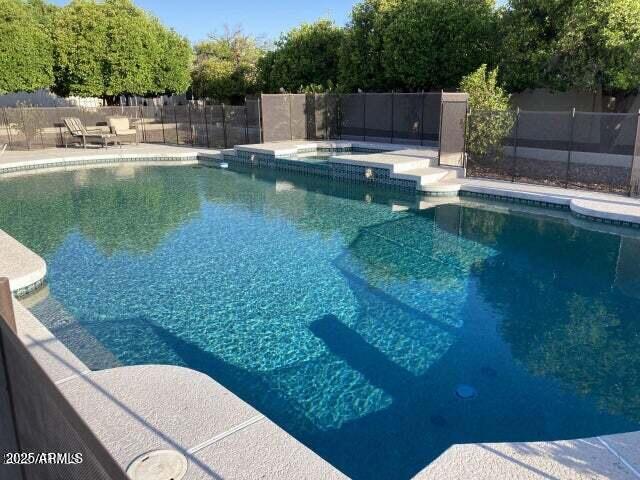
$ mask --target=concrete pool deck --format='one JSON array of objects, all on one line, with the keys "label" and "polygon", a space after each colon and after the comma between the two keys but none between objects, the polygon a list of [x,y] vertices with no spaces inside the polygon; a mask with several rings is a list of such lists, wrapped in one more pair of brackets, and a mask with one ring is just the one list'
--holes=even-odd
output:
[{"label": "concrete pool deck", "polygon": [[[91,371],[19,302],[15,301],[18,334],[38,361],[120,464],[125,468],[139,455],[160,447],[181,451],[190,462],[185,479],[226,478],[346,478],[344,475],[251,407],[206,375],[182,367],[162,365],[146,365]],[[640,431],[586,439],[546,442],[453,445],[417,475],[417,479],[494,479],[498,478],[611,479],[640,479]],[[550,198],[569,206],[575,199],[579,208],[590,209],[594,206],[585,202],[601,202],[619,208],[640,205],[638,200],[612,195],[525,185],[471,179],[459,181],[477,193],[499,196],[512,191],[514,198]],[[219,159],[219,152],[187,148],[139,145],[120,149],[98,150],[96,154],[109,156],[111,152],[120,150],[121,157],[129,161],[137,154],[140,161],[165,155],[196,164],[198,153]],[[68,166],[94,152],[73,149],[63,157],[57,151],[7,152],[0,160],[0,168],[7,164],[22,165],[55,158],[54,167],[65,168],[64,159],[71,159]],[[22,245],[2,231],[0,237],[0,264],[10,279],[19,278],[28,263],[22,260],[25,256],[11,254],[8,245]],[[39,261],[32,258],[34,267]]]},{"label": "concrete pool deck", "polygon": [[502,200],[523,200],[537,203],[564,206],[579,217],[606,223],[616,222],[627,224],[636,228],[640,227],[640,198],[635,198],[619,195],[581,190],[538,185],[521,184],[502,181],[471,178],[465,178],[450,183],[457,184],[459,193],[480,194]]}]

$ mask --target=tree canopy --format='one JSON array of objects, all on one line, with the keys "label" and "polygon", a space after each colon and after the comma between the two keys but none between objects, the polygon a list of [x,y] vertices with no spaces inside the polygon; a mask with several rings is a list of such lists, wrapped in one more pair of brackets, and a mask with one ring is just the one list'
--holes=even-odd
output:
[{"label": "tree canopy", "polygon": [[304,86],[321,86],[336,85],[341,91],[371,90],[384,91],[395,89],[412,91],[426,89],[455,88],[462,77],[482,64],[494,62],[492,54],[496,38],[496,14],[492,0],[366,0],[354,6],[350,23],[342,30],[326,19],[291,30],[279,40],[274,51],[269,52],[261,64],[261,70],[267,90],[305,90]]},{"label": "tree canopy", "polygon": [[499,67],[498,81],[509,93],[531,88],[604,92],[615,95],[639,91],[640,83],[640,0],[509,0],[505,7],[496,8],[494,0],[362,0],[354,5],[349,23],[343,28],[326,19],[300,25],[280,37],[270,50],[253,36],[236,31],[213,36],[195,45],[195,54],[188,41],[129,0],[73,0],[64,7],[56,7],[43,0],[0,0],[0,92],[29,91],[51,86],[60,95],[99,96],[107,99],[128,94],[144,96],[185,92],[191,85],[195,95],[230,102],[259,91],[407,91],[456,89],[462,79],[486,63],[488,70]]},{"label": "tree canopy", "polygon": [[601,89],[611,92],[635,90],[640,84],[640,3],[636,0],[578,0],[571,2],[556,0],[512,0],[502,14],[501,28],[503,37],[501,63],[502,78],[510,90],[517,91],[529,88],[544,87],[561,90],[573,89],[597,91]]},{"label": "tree canopy", "polygon": [[0,94],[21,91],[32,91],[50,86],[53,81],[53,69],[52,44],[50,34],[49,10],[46,5],[40,2],[26,2],[22,0],[0,0]]},{"label": "tree canopy", "polygon": [[407,90],[456,88],[462,77],[485,63],[496,63],[492,56],[492,47],[495,43],[495,19],[493,2],[485,0],[406,0],[396,6],[391,14],[393,18],[383,33],[383,44],[382,67],[390,87]]},{"label": "tree canopy", "polygon": [[62,95],[70,95],[109,97],[125,94],[144,95],[183,92],[189,87],[189,71],[192,55],[188,42],[174,32],[163,27],[158,20],[136,6],[129,0],[105,0],[102,4],[92,0],[74,0],[56,13],[53,32],[55,59],[55,90]]},{"label": "tree canopy", "polygon": [[365,90],[387,90],[387,79],[383,74],[383,58],[384,40],[383,35],[392,19],[397,6],[402,0],[365,0],[354,6],[351,15],[351,20],[347,27],[339,53],[339,84],[345,91],[354,91],[359,88]]},{"label": "tree canopy", "polygon": [[300,86],[335,84],[341,91],[367,91],[455,89],[463,78],[485,63],[489,68],[500,67],[499,81],[510,92],[539,87],[557,90],[607,91],[612,93],[636,91],[640,85],[640,1],[633,0],[510,0],[506,7],[496,8],[494,0],[362,0],[353,7],[350,22],[341,30],[327,20],[298,27],[282,37],[260,63],[260,73],[267,91],[301,90]]},{"label": "tree canopy", "polygon": [[241,30],[233,31],[226,30],[223,35],[211,35],[209,39],[196,44],[195,47],[196,63],[191,75],[194,93],[199,97],[213,98],[219,101],[228,100],[232,101],[259,90],[258,81],[258,63],[265,53],[265,48],[262,43],[253,37],[243,34]]},{"label": "tree canopy", "polygon": [[298,91],[310,86],[320,86],[330,90],[336,83],[338,75],[338,53],[345,31],[329,20],[320,20],[310,24],[303,24],[284,35],[276,42],[275,50],[268,52],[260,62],[261,80],[266,89],[272,91],[277,91],[282,88],[289,91]]}]

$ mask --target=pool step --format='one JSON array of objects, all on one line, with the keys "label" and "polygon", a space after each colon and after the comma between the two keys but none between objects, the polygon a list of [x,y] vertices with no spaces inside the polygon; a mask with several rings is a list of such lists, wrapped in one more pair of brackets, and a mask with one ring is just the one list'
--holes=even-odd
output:
[{"label": "pool step", "polygon": [[408,180],[415,180],[418,186],[433,184],[435,184],[451,177],[455,178],[456,172],[449,169],[433,167],[417,168],[400,173],[393,172],[390,177]]},{"label": "pool step", "polygon": [[458,193],[462,185],[459,177],[449,176],[435,183],[422,183],[419,188],[419,190],[425,193],[436,195],[449,195],[456,196]]}]

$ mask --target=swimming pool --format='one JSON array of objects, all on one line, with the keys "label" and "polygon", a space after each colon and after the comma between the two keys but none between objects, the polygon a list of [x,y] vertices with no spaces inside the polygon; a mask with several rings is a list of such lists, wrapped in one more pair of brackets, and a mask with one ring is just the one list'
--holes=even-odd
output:
[{"label": "swimming pool", "polygon": [[640,273],[638,269],[640,242],[636,236],[597,232],[573,226],[567,219],[528,213],[507,213],[490,205],[468,203],[445,205],[421,211],[390,207],[415,203],[415,197],[361,185],[329,184],[326,180],[264,170],[240,172],[205,168],[124,166],[27,176],[0,180],[0,227],[43,256],[47,262],[49,296],[31,310],[92,369],[151,362],[183,365],[205,372],[243,398],[348,475],[357,478],[410,478],[451,444],[484,441],[517,441],[583,437],[640,429]]}]

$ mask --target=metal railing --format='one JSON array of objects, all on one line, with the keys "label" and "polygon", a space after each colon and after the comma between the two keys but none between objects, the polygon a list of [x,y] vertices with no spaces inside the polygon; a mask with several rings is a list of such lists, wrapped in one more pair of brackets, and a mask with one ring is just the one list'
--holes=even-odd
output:
[{"label": "metal railing", "polygon": [[0,381],[0,385],[4,390],[0,396],[0,412],[9,412],[11,426],[16,452],[22,454],[27,458],[41,454],[69,454],[67,461],[28,462],[15,467],[12,478],[27,480],[52,480],[56,479],[75,480],[127,480],[127,475],[58,388],[17,335],[12,296],[7,278],[0,278]]},{"label": "metal railing", "polygon": [[132,125],[137,131],[137,141],[141,142],[198,146],[212,148],[230,148],[237,144],[259,143],[261,138],[260,125],[260,102],[256,99],[247,99],[245,105],[238,106],[224,105],[198,105],[192,104],[173,106],[133,106],[86,108],[78,107],[7,107],[0,109],[0,144],[8,144],[8,150],[33,150],[65,146],[67,133],[63,118],[77,117],[87,129],[108,132],[108,118],[113,117],[127,117]]},{"label": "metal railing", "polygon": [[467,174],[472,176],[521,182],[635,195],[640,194],[640,113],[579,112],[575,110],[560,112],[518,110],[512,111],[473,111],[468,115],[466,141],[467,161]]}]

